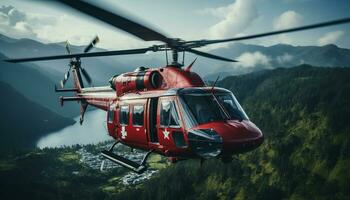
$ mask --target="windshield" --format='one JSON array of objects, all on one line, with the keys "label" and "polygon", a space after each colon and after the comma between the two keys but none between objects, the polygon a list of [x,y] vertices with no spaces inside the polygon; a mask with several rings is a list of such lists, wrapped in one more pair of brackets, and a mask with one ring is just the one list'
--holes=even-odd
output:
[{"label": "windshield", "polygon": [[248,118],[248,117],[232,93],[225,93],[223,94],[215,94],[221,105],[224,106],[225,109],[228,113],[230,117],[230,119],[235,120],[235,119],[242,120],[247,120]]},{"label": "windshield", "polygon": [[[180,95],[180,101],[184,110],[184,116],[186,125],[190,128],[198,125],[215,121],[223,121],[231,119],[239,120],[248,119],[248,118],[239,104],[235,98],[232,93],[228,93],[214,94],[216,95],[209,93],[205,94],[186,94]],[[229,119],[225,114],[225,112],[229,115]],[[223,107],[225,109],[224,113]]]}]

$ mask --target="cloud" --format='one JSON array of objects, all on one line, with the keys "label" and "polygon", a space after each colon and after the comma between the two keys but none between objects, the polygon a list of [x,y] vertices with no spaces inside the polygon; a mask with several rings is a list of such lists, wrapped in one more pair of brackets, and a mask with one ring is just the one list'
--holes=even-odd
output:
[{"label": "cloud", "polygon": [[57,17],[49,14],[34,13],[30,13],[21,11],[10,5],[8,6],[0,6],[0,32],[15,38],[28,38],[45,42],[59,42],[63,41],[68,40],[73,44],[81,45],[89,42],[93,38],[95,34],[87,33],[89,29],[80,23],[77,26],[76,20],[72,17],[65,14]]},{"label": "cloud", "polygon": [[207,8],[199,10],[196,10],[195,12],[202,15],[211,15],[215,17],[221,18],[225,18],[227,14],[230,10],[230,5],[233,5],[231,4],[228,6],[224,7],[226,6],[215,8]]},{"label": "cloud", "polygon": [[303,19],[302,15],[294,11],[290,10],[281,14],[274,22],[274,29],[277,30],[290,28],[300,26],[302,23]]},{"label": "cloud", "polygon": [[10,5],[8,6],[1,6],[0,9],[0,32],[15,37],[35,37],[36,33],[34,32],[32,26],[27,22],[31,20],[30,19],[25,13],[17,9]]},{"label": "cloud", "polygon": [[292,61],[293,57],[293,56],[287,53],[283,53],[285,54],[276,57],[277,62],[280,64],[288,63],[288,62]]},{"label": "cloud", "polygon": [[[274,19],[273,24],[273,26],[274,30],[278,30],[291,28],[296,27],[302,25],[303,20],[303,16],[295,11],[290,10],[282,13],[281,15]],[[274,43],[292,44],[295,42],[294,41],[291,36],[290,36],[286,34],[281,34],[283,35],[278,35],[274,37],[273,42],[274,40]]]},{"label": "cloud", "polygon": [[237,59],[239,61],[237,65],[248,68],[250,67],[254,67],[258,65],[262,65],[268,67],[270,66],[270,62],[272,60],[267,56],[258,51],[252,53],[250,52],[246,52],[240,55]]},{"label": "cloud", "polygon": [[334,43],[344,35],[344,32],[339,30],[337,31],[329,32],[327,33],[322,37],[318,39],[318,44],[322,46],[328,44],[332,44]]},{"label": "cloud", "polygon": [[0,13],[0,24],[5,25],[9,24],[9,20],[7,15],[1,12]]},{"label": "cloud", "polygon": [[258,17],[257,11],[254,2],[251,0],[236,0],[235,2],[227,6],[209,9],[206,9],[204,12],[210,13],[215,16],[223,18],[221,21],[209,28],[209,36],[213,38],[222,38],[233,37],[238,34],[245,30],[252,22],[252,21]]},{"label": "cloud", "polygon": [[101,39],[100,45],[106,48],[118,49],[127,48],[135,48],[145,44],[144,42],[117,31],[109,26],[79,17],[63,13],[59,15],[48,13],[39,13],[25,12],[10,5],[11,6],[0,6],[0,33],[15,38],[28,38],[47,43],[61,42],[68,40],[71,44],[78,45],[86,45],[94,36],[98,35]]}]

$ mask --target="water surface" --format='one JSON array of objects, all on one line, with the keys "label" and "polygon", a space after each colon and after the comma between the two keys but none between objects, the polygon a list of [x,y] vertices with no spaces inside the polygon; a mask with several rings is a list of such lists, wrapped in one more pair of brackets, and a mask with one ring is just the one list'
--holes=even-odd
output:
[{"label": "water surface", "polygon": [[89,144],[94,144],[112,139],[108,134],[106,124],[106,112],[101,110],[95,110],[85,113],[85,119],[83,125],[80,125],[79,121],[79,117],[75,118],[76,123],[72,125],[66,127],[58,131],[50,133],[46,136],[42,137],[37,143],[37,147],[41,148],[50,147],[56,147],[69,146],[77,144],[82,144],[80,145]]}]

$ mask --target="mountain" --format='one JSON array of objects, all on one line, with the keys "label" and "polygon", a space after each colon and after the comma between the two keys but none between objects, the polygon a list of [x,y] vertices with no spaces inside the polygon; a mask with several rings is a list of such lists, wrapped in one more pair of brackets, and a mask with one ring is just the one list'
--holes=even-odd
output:
[{"label": "mountain", "polygon": [[[58,99],[63,93],[54,93],[54,84],[59,85],[60,80],[62,80],[68,67],[68,60],[62,60],[46,61],[27,63],[21,63],[15,64],[2,61],[9,58],[30,57],[53,55],[66,54],[65,43],[58,43],[46,44],[30,39],[14,39],[0,34],[0,64],[1,68],[0,81],[4,81],[12,86],[18,91],[31,100],[42,105],[63,116],[68,117],[74,117],[79,115],[79,109],[76,104],[68,103],[63,107],[59,106]],[[89,73],[93,80],[93,86],[104,85],[109,85],[108,80],[114,75],[133,70],[140,66],[144,66],[144,63],[157,63],[158,59],[148,58],[144,55],[132,57],[133,56],[116,57],[82,58],[82,65]],[[84,46],[78,46],[70,45],[72,53],[76,53],[83,52]],[[72,86],[71,80],[67,82],[66,88]],[[94,48],[93,51],[105,51],[104,49]]]},{"label": "mountain", "polygon": [[[212,81],[216,79],[219,74],[221,78],[231,75],[238,75],[266,69],[271,69],[281,67],[291,67],[302,64],[309,64],[315,66],[330,67],[341,66],[350,67],[350,49],[340,48],[332,44],[323,46],[295,46],[284,44],[279,44],[267,47],[263,46],[240,43],[232,43],[225,46],[210,50],[201,50],[204,51],[230,58],[238,59],[241,62],[235,63],[229,63],[202,57],[189,53],[185,53],[185,65],[189,65],[197,56],[198,58],[192,69],[204,77],[204,79]],[[83,58],[82,63],[92,76],[95,85],[106,85],[108,80],[113,75],[135,70],[139,66],[158,67],[166,65],[164,52],[135,55],[88,58]],[[46,44],[30,39],[14,39],[0,34],[0,52],[10,58],[43,56],[63,54],[66,54],[65,43],[52,43]],[[58,83],[63,78],[63,74],[67,69],[68,60],[57,60],[55,61],[47,61],[35,62],[36,65],[40,67],[40,71],[51,78],[54,82]],[[71,45],[72,53],[81,53],[86,46],[77,46]],[[107,51],[104,49],[98,48],[94,48],[93,51]],[[183,56],[180,55],[180,62]]]},{"label": "mountain", "polygon": [[10,85],[27,98],[63,116],[70,117],[74,117],[79,115],[79,107],[75,104],[67,104],[63,107],[61,107],[59,101],[59,97],[63,94],[55,93],[54,89],[55,83],[50,77],[41,72],[39,67],[34,64],[28,63],[25,64],[9,63],[2,61],[8,57],[6,57],[0,53],[0,66],[1,70],[0,77],[0,81],[4,82]]},{"label": "mountain", "polygon": [[[211,72],[216,71],[213,73],[208,73],[204,79],[214,81],[219,74],[221,78],[231,75],[249,73],[251,72],[282,67],[287,68],[302,64],[309,64],[314,66],[327,67],[350,67],[350,49],[341,48],[331,44],[323,46],[296,46],[281,44],[267,47],[240,43],[229,44],[227,47],[218,48],[210,52],[214,54],[226,57],[238,59],[240,62],[232,64],[221,62],[206,61],[207,65],[211,65]],[[209,69],[204,68],[207,72]]]},{"label": "mountain", "polygon": [[231,163],[223,163],[218,160],[209,160],[200,167],[199,161],[186,161],[175,164],[162,171],[155,177],[140,186],[130,188],[115,195],[114,199],[257,199],[349,199],[350,171],[350,79],[350,68],[324,68],[302,65],[294,68],[269,70],[238,76],[228,77],[218,83],[219,86],[231,89],[241,103],[251,119],[261,128],[265,135],[265,141],[259,148],[249,153],[235,156]]},{"label": "mountain", "polygon": [[1,132],[0,149],[1,151],[13,149],[21,149],[34,148],[38,139],[47,133],[57,130],[74,123],[74,121],[70,119],[62,117],[42,106],[29,100],[18,92],[12,87],[4,82],[0,82],[0,90],[3,94],[0,100],[0,128]]},{"label": "mountain", "polygon": [[[132,71],[144,63],[145,59],[153,63],[158,61],[145,58],[142,56],[124,56],[124,58],[118,57],[104,57],[82,58],[82,66],[88,71],[92,78],[95,86],[108,84],[108,80],[114,75],[125,72]],[[63,55],[67,54],[65,46],[65,43],[53,43],[45,44],[34,40],[23,38],[25,39],[14,39],[0,34],[0,52],[10,58],[33,57],[56,55]],[[63,60],[56,60],[33,62],[37,66],[39,67],[40,72],[44,74],[57,84],[63,78],[64,74],[68,69],[69,59],[65,59]],[[85,47],[86,46],[78,46],[70,45],[71,51],[73,53],[82,53]],[[95,48],[91,51],[106,51],[105,49]],[[140,61],[140,57],[144,58]]]}]

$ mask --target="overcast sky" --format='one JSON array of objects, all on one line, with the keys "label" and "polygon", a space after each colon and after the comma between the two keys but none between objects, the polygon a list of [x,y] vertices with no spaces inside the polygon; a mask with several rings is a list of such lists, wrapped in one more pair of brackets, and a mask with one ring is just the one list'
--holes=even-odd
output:
[{"label": "overcast sky", "polygon": [[[203,39],[226,38],[298,26],[346,17],[350,17],[350,0],[217,0],[213,1],[209,0],[136,0],[100,0],[98,4],[115,12],[122,11],[133,18],[143,22],[169,36],[187,40],[192,39]],[[0,5],[0,33],[16,38],[29,38],[45,42],[59,42],[69,40],[70,43],[81,45],[88,43],[95,35],[99,36],[101,41],[97,46],[109,49],[119,49],[149,46],[155,42],[144,42],[130,35],[68,8],[47,1],[1,0]],[[278,43],[285,43],[295,45],[322,45],[333,43],[341,47],[350,48],[350,24],[348,25],[341,25],[285,35],[269,37],[246,41],[250,43],[268,46]]]}]

